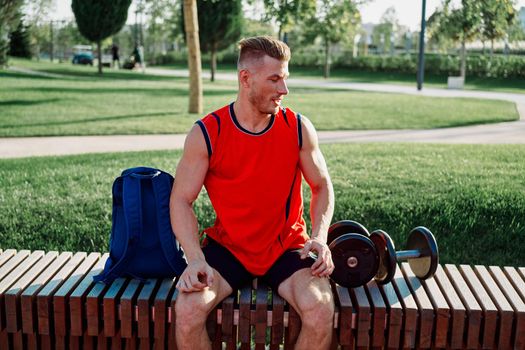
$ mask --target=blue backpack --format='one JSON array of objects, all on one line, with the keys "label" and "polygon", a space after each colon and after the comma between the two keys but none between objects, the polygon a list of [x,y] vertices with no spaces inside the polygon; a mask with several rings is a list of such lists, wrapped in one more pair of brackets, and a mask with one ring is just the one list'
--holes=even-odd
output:
[{"label": "blue backpack", "polygon": [[94,277],[95,282],[102,281],[107,284],[119,277],[130,277],[144,280],[148,278],[162,278],[179,276],[187,265],[182,251],[172,231],[170,220],[169,205],[171,190],[174,181],[171,175],[158,169],[143,167],[126,169],[114,182],[112,189],[113,196],[112,227],[109,245],[110,254],[102,273]]}]

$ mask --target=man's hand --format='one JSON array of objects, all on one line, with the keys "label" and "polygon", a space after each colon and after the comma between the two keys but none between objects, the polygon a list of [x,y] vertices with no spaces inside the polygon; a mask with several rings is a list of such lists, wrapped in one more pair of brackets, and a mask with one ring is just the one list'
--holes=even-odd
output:
[{"label": "man's hand", "polygon": [[308,256],[309,252],[313,251],[317,254],[317,259],[315,263],[311,266],[312,275],[319,277],[328,277],[332,273],[334,269],[334,265],[332,259],[331,252],[327,244],[320,240],[314,238],[307,241],[304,247],[301,252],[301,258],[304,259]]},{"label": "man's hand", "polygon": [[197,259],[190,262],[180,277],[176,285],[177,289],[181,292],[195,292],[202,291],[206,287],[211,287],[213,283],[213,279],[214,273],[212,268],[208,264],[205,260],[201,259]]}]

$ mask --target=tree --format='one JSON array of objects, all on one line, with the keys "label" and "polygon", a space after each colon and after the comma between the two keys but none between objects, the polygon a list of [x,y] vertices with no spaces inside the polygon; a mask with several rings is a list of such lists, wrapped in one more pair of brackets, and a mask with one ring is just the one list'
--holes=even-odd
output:
[{"label": "tree", "polygon": [[198,16],[196,0],[184,0],[183,5],[185,30],[186,32],[186,40],[188,47],[188,61],[190,80],[190,89],[189,112],[192,113],[202,113],[203,108],[202,93],[201,64],[201,58],[199,38]]},{"label": "tree", "polygon": [[13,27],[17,25],[17,13],[21,6],[24,0],[0,0],[0,68],[7,65],[7,54],[9,47],[8,34]]},{"label": "tree", "polygon": [[211,81],[215,81],[215,75],[217,63],[217,52],[226,48],[237,41],[240,37],[243,24],[242,5],[241,0],[222,1],[212,0],[197,0],[197,8],[199,15],[199,35],[201,50],[202,52],[211,54]]},{"label": "tree", "polygon": [[480,8],[481,4],[478,0],[461,0],[461,7],[459,8],[450,10],[449,7],[450,0],[447,0],[444,8],[444,18],[441,24],[440,28],[446,36],[456,42],[461,42],[461,57],[460,76],[465,78],[466,74],[466,43],[474,39],[479,32],[481,24],[481,12]]},{"label": "tree", "polygon": [[494,41],[505,37],[516,18],[516,11],[511,0],[481,0],[482,4],[481,9],[481,14],[483,22],[482,31],[482,36],[491,42],[490,59],[493,57],[494,45]]},{"label": "tree", "polygon": [[17,28],[9,34],[9,54],[10,56],[27,58],[31,58],[31,52],[30,35],[27,24],[25,25],[21,14],[19,14],[20,19],[19,19]]},{"label": "tree", "polygon": [[126,22],[128,10],[132,0],[100,0],[96,1],[72,0],[72,9],[80,32],[86,39],[97,43],[98,59],[98,72],[102,75],[102,58],[101,41],[114,34],[118,33]]},{"label": "tree", "polygon": [[372,34],[372,43],[377,47],[381,47],[381,53],[385,53],[387,51],[393,52],[395,45],[395,35],[399,26],[396,12],[394,7],[389,7],[382,16],[379,24],[374,27]]},{"label": "tree", "polygon": [[344,0],[322,0],[317,3],[316,14],[310,15],[304,22],[303,29],[305,42],[314,42],[316,38],[320,37],[324,47],[324,77],[328,79],[330,72],[330,51],[331,45],[335,44],[353,37],[352,32],[360,21],[360,14],[355,5],[352,1]]},{"label": "tree", "polygon": [[316,0],[264,0],[264,5],[266,12],[265,16],[267,21],[275,21],[278,27],[278,38],[287,43],[287,35],[286,35],[295,24],[299,23],[302,19],[315,14],[316,4]]}]

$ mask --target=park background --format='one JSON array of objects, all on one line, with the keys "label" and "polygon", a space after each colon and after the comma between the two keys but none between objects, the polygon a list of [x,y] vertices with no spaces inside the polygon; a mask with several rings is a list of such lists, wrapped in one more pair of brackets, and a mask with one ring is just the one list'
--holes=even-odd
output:
[{"label": "park background", "polygon": [[[185,133],[202,113],[188,113],[189,88],[187,78],[174,73],[187,70],[188,59],[180,1],[109,1],[117,19],[111,17],[105,34],[91,17],[78,13],[71,19],[56,17],[63,6],[71,7],[71,2],[37,1],[6,1],[17,8],[10,17],[1,18],[2,44],[4,69],[0,71],[0,136],[6,138],[21,137]],[[437,237],[442,262],[524,266],[525,257],[525,147],[521,145],[468,145],[395,143],[322,144],[337,195],[334,220],[357,219],[371,230],[381,228],[391,234],[400,249],[410,229],[421,224],[430,228]],[[252,1],[198,1],[200,37],[203,69],[216,79],[203,78],[203,114],[216,109],[236,98],[236,83],[214,77],[215,73],[235,73],[236,43],[241,37],[264,34],[285,39],[292,49],[291,76],[315,81],[356,82],[415,86],[419,44],[419,28],[400,22],[395,7],[385,6],[376,24],[364,22],[361,15],[368,2],[335,1]],[[0,248],[106,251],[111,224],[111,182],[123,169],[139,165],[154,166],[174,173],[181,151],[153,151],[10,159],[0,160]],[[508,0],[463,1],[440,2],[427,11],[424,87],[447,89],[448,76],[463,76],[464,89],[525,94],[525,10],[522,3]],[[491,99],[427,97],[401,94],[327,89],[315,85],[292,88],[285,104],[309,116],[318,130],[430,129],[516,121],[520,119],[515,103]],[[132,70],[96,66],[98,53],[108,55],[113,45],[119,46],[121,65],[132,62]],[[201,229],[213,224],[214,214],[204,190],[195,206]],[[71,65],[77,44],[91,46],[93,66]],[[135,48],[141,48],[140,60],[132,56]],[[309,193],[305,190],[305,208],[309,205]],[[79,31],[78,21],[84,22],[83,33]],[[413,7],[421,7],[421,2],[413,1]]]}]

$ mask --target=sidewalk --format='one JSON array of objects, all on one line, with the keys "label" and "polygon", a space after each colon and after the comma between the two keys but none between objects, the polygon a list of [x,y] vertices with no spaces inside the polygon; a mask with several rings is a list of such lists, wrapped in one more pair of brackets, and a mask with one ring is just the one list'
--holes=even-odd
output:
[{"label": "sidewalk", "polygon": [[[12,138],[0,138],[0,158],[14,158],[34,156],[66,155],[92,153],[118,152],[152,150],[167,150],[180,149],[184,146],[185,134],[170,134],[168,135],[137,135],[44,137]],[[525,119],[515,122],[481,125],[465,127],[419,130],[378,130],[356,131],[322,131],[318,132],[320,143],[359,143],[382,142],[448,143],[453,144],[525,144]]]}]

